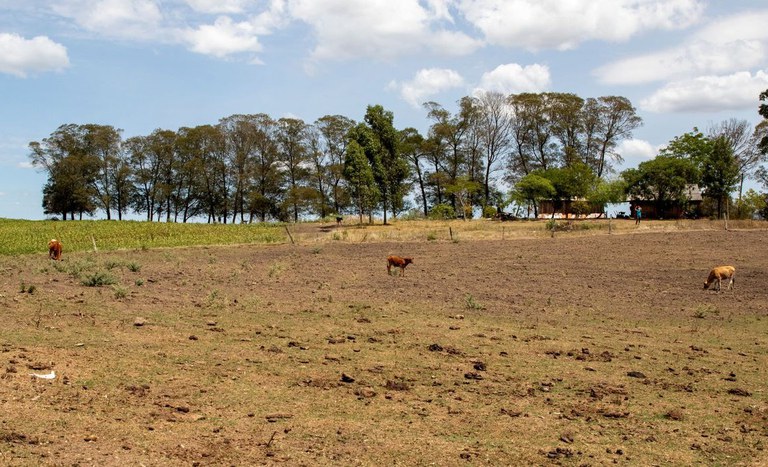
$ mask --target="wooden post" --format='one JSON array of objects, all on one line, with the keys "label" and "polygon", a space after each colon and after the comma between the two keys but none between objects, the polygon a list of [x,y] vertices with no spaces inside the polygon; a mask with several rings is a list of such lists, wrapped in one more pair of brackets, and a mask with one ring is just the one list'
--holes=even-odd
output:
[{"label": "wooden post", "polygon": [[505,227],[502,227],[502,240],[504,240],[505,236]]},{"label": "wooden post", "polygon": [[449,231],[450,239],[453,240],[452,228],[449,225]]},{"label": "wooden post", "polygon": [[294,240],[287,226],[286,224],[285,229],[290,239],[292,244],[295,244]]},{"label": "wooden post", "polygon": [[612,233],[611,220],[609,216],[608,220],[608,224],[609,236]]},{"label": "wooden post", "polygon": [[97,248],[94,236],[92,234],[91,236],[93,248],[93,251],[96,252],[97,252]]}]

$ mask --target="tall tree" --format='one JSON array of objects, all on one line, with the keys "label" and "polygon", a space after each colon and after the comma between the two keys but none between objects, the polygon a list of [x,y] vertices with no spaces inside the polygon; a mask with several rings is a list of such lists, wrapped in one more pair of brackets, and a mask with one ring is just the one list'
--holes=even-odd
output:
[{"label": "tall tree", "polygon": [[97,209],[93,201],[95,195],[94,188],[100,167],[98,161],[87,146],[85,126],[67,124],[61,126],[48,137],[39,142],[31,142],[29,146],[31,151],[30,158],[33,166],[43,169],[48,173],[48,181],[43,190],[43,207],[46,214],[61,214],[64,220],[69,213],[71,220],[78,213],[81,219],[83,213],[91,214]]},{"label": "tall tree", "polygon": [[257,114],[253,120],[256,127],[256,151],[253,166],[253,185],[250,191],[249,200],[250,223],[254,217],[258,217],[263,223],[268,217],[275,218],[281,217],[280,209],[285,195],[284,177],[281,171],[281,166],[277,141],[277,123],[268,114]]},{"label": "tall tree", "polygon": [[506,155],[510,142],[510,112],[506,98],[499,92],[485,92],[478,98],[480,111],[477,127],[480,137],[485,158],[484,162],[485,168],[483,180],[483,205],[488,205],[490,202],[492,175],[498,168],[498,162]]},{"label": "tall tree", "polygon": [[391,111],[387,111],[380,105],[368,106],[364,119],[365,123],[357,125],[350,133],[351,137],[362,147],[371,167],[374,179],[377,185],[379,198],[382,204],[383,218],[384,223],[387,224],[387,213],[390,209],[394,213],[402,206],[407,187],[406,181],[409,174],[407,162],[399,151],[399,133],[394,127],[393,123],[394,117]]},{"label": "tall tree", "polygon": [[309,199],[307,190],[304,189],[309,172],[308,168],[307,125],[301,119],[287,118],[282,118],[278,121],[276,142],[278,147],[280,161],[287,176],[288,184],[287,203],[291,206],[293,222],[298,222],[300,213]]},{"label": "tall tree", "polygon": [[[760,94],[759,99],[761,101],[758,112],[764,119],[762,123],[768,122],[768,89]],[[761,138],[759,146],[761,150],[764,154],[768,152],[768,133]],[[762,103],[764,100],[767,103]]]},{"label": "tall tree", "polygon": [[759,125],[753,129],[748,121],[732,118],[711,126],[708,131],[708,137],[712,140],[719,138],[724,138],[733,153],[739,168],[739,176],[738,199],[741,201],[745,179],[754,177],[754,171],[768,156],[760,151],[760,142],[765,132],[764,128],[768,129],[768,125]]},{"label": "tall tree", "polygon": [[417,198],[421,199],[424,216],[428,217],[428,211],[427,196],[425,186],[425,178],[423,172],[421,163],[425,156],[427,145],[423,136],[414,128],[409,127],[400,132],[400,147],[403,155],[409,163],[415,176],[415,181],[419,191]]},{"label": "tall tree", "polygon": [[84,149],[87,157],[91,157],[99,167],[97,175],[92,181],[93,185],[94,199],[100,209],[105,212],[108,220],[112,219],[111,213],[117,193],[115,176],[119,165],[122,139],[120,134],[122,130],[106,125],[87,124],[81,127]]},{"label": "tall tree", "polygon": [[258,137],[257,130],[257,115],[243,115],[239,114],[220,119],[219,125],[226,139],[227,147],[227,164],[231,171],[232,195],[232,223],[236,221],[239,215],[241,224],[245,222],[245,215],[247,208],[247,192],[251,183],[252,165]]},{"label": "tall tree", "polygon": [[718,218],[722,218],[723,214],[723,203],[728,202],[730,195],[739,179],[739,173],[740,169],[736,158],[729,142],[725,137],[719,137],[712,142],[712,150],[708,158],[704,160],[702,171],[702,183],[708,196],[716,200]]},{"label": "tall tree", "polygon": [[372,168],[370,164],[363,148],[356,140],[352,140],[347,147],[344,166],[344,177],[350,193],[358,212],[360,219],[360,224],[363,224],[363,214],[371,212],[377,201],[379,195]]},{"label": "tall tree", "polygon": [[349,133],[355,124],[353,120],[340,115],[327,115],[318,119],[315,124],[322,136],[324,157],[327,163],[327,172],[334,212],[340,214],[348,203],[348,197],[343,188],[342,184],[345,154],[349,139]]},{"label": "tall tree", "polygon": [[598,177],[602,177],[611,166],[611,162],[622,162],[622,157],[615,150],[619,142],[632,136],[632,132],[642,124],[642,119],[636,114],[636,110],[627,98],[619,96],[604,96],[592,101],[587,102],[585,111],[589,113],[584,118],[587,123],[594,123],[588,136],[588,143],[584,145],[589,151],[586,155],[586,161],[592,168]]}]

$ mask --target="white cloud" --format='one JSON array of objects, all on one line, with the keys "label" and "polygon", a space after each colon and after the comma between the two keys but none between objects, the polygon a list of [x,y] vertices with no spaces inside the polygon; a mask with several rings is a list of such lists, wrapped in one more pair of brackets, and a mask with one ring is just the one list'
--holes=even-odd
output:
[{"label": "white cloud", "polygon": [[548,89],[551,84],[549,68],[546,66],[538,64],[529,65],[524,67],[515,63],[499,65],[493,70],[482,75],[479,85],[479,90],[486,91],[497,91],[506,94],[526,92],[540,92]]},{"label": "white cloud", "polygon": [[35,73],[53,71],[59,71],[69,66],[69,58],[65,47],[44,36],[38,36],[31,39],[27,39],[15,34],[0,33],[0,72],[24,78],[30,73]]},{"label": "white cloud", "polygon": [[482,31],[489,43],[510,47],[522,47],[534,50],[546,48],[554,48],[562,50],[572,49],[582,42],[590,40],[623,41],[645,30],[686,28],[700,20],[705,4],[699,0],[611,0],[605,1],[581,0],[457,0],[457,7],[468,21]]},{"label": "white cloud", "polygon": [[649,97],[641,101],[640,106],[643,110],[654,112],[708,112],[728,110],[740,110],[754,107],[758,95],[768,87],[768,72],[761,70],[753,74],[749,72],[739,72],[723,76],[704,76],[691,79],[672,82],[666,85]]},{"label": "white cloud", "polygon": [[220,17],[211,25],[203,25],[193,30],[188,30],[182,34],[185,40],[189,45],[192,51],[207,55],[211,55],[221,58],[234,54],[249,52],[260,52],[262,48],[257,36],[253,33],[253,26],[248,22],[235,23],[230,17]]},{"label": "white cloud", "polygon": [[59,15],[74,20],[76,24],[88,31],[96,33],[106,37],[122,38],[134,40],[145,40],[158,37],[163,31],[162,25],[163,15],[156,0],[68,0],[54,3],[51,8]]},{"label": "white cloud", "polygon": [[621,156],[623,160],[615,168],[618,173],[628,168],[635,168],[641,163],[652,159],[656,157],[661,149],[662,145],[654,145],[645,140],[637,139],[627,139],[620,142],[614,151]]},{"label": "white cloud", "polygon": [[612,84],[636,84],[673,79],[689,78],[693,76],[729,73],[761,66],[768,60],[768,30],[765,26],[768,22],[768,11],[734,15],[714,21],[691,36],[684,44],[663,50],[628,58],[611,63],[597,69],[594,73],[601,82]]},{"label": "white cloud", "polygon": [[407,82],[400,83],[394,82],[390,83],[390,87],[399,90],[402,98],[411,105],[415,107],[421,106],[429,97],[440,93],[447,90],[462,86],[464,84],[464,80],[460,74],[453,70],[432,68],[433,69],[423,69],[417,72],[413,79]]},{"label": "white cloud", "polygon": [[221,14],[226,13],[230,14],[243,13],[246,9],[248,0],[186,0],[186,3],[194,10],[202,13],[215,14]]},{"label": "white cloud", "polygon": [[289,11],[293,17],[310,25],[316,36],[317,44],[311,55],[314,60],[341,60],[365,57],[385,60],[425,50],[442,54],[467,53],[479,47],[482,43],[461,32],[445,30],[438,23],[452,21],[446,0],[429,0],[426,8],[417,0],[368,0],[364,2],[350,2],[346,0],[290,0]]}]

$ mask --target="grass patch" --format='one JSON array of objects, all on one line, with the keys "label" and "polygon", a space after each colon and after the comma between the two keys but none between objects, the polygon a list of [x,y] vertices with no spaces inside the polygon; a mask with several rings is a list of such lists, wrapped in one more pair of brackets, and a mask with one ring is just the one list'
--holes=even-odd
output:
[{"label": "grass patch", "polygon": [[81,284],[90,287],[99,287],[107,285],[112,285],[117,283],[117,279],[112,275],[106,272],[102,271],[96,271],[96,272],[88,274],[81,280]]}]

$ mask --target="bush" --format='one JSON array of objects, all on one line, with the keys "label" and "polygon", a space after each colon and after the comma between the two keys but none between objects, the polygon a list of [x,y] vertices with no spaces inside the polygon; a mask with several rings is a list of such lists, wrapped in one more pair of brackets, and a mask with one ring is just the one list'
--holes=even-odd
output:
[{"label": "bush", "polygon": [[117,281],[115,277],[105,272],[98,271],[92,274],[87,274],[81,282],[83,286],[95,287],[115,284]]},{"label": "bush", "polygon": [[493,206],[487,205],[483,207],[482,214],[483,218],[494,218],[497,213],[497,208]]},{"label": "bush", "polygon": [[436,205],[431,208],[429,215],[429,219],[453,219],[455,216],[455,212],[452,206],[448,204],[442,203]]}]

